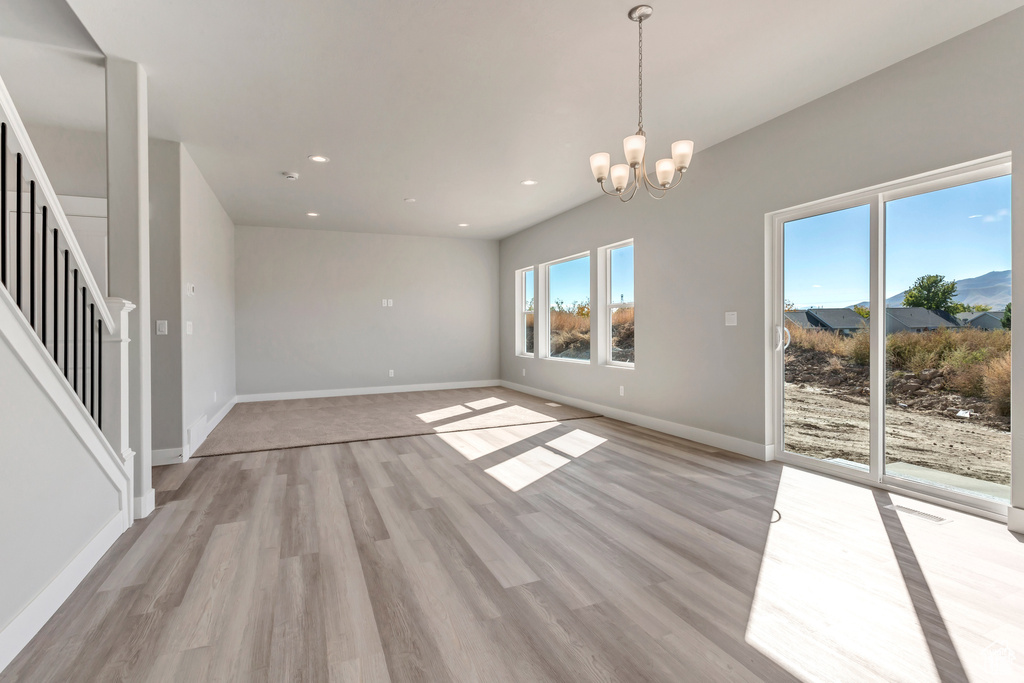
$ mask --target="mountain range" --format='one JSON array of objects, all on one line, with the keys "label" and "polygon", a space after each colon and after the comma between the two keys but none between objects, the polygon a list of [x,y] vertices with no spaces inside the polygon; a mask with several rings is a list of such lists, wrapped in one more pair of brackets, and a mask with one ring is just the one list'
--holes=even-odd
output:
[{"label": "mountain range", "polygon": [[[1011,270],[993,271],[976,277],[957,280],[957,292],[954,300],[971,305],[977,305],[981,304],[991,306],[993,310],[1003,310],[1011,300]],[[901,306],[907,290],[888,298],[886,302],[886,307],[897,307]],[[859,306],[868,307],[870,302],[864,301],[849,307]]]}]

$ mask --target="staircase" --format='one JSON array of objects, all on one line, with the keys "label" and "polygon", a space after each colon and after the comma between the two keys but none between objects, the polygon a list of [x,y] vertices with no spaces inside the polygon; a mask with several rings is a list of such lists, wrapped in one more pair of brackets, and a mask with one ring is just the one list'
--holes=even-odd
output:
[{"label": "staircase", "polygon": [[109,297],[99,288],[3,81],[0,79],[0,559],[0,671],[27,644],[133,520],[133,452],[128,446],[128,389],[127,322],[132,303]]}]

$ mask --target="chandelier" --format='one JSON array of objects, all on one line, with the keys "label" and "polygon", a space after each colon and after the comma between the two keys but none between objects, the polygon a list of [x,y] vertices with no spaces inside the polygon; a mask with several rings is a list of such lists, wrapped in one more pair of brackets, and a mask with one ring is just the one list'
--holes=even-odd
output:
[{"label": "chandelier", "polygon": [[[626,163],[610,166],[610,155],[604,152],[596,153],[590,157],[591,170],[604,193],[611,196],[616,196],[624,203],[632,199],[638,187],[643,187],[652,198],[659,199],[680,182],[689,165],[693,152],[693,142],[689,140],[676,141],[671,146],[671,157],[658,160],[655,165],[656,184],[649,178],[645,164],[646,136],[643,128],[642,109],[643,82],[642,73],[643,22],[652,16],[653,8],[647,5],[639,5],[628,11],[628,18],[637,23],[639,31],[638,92],[638,129],[636,134],[624,138],[623,143]],[[612,187],[611,192],[604,186],[609,177]]]}]

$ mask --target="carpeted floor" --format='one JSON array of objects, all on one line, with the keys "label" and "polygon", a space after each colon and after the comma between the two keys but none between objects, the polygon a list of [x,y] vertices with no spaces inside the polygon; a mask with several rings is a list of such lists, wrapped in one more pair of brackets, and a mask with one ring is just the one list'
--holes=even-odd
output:
[{"label": "carpeted floor", "polygon": [[592,417],[596,414],[500,387],[487,387],[436,391],[379,394],[309,399],[284,400],[237,404],[212,432],[192,457],[198,457],[337,443],[553,422]]}]

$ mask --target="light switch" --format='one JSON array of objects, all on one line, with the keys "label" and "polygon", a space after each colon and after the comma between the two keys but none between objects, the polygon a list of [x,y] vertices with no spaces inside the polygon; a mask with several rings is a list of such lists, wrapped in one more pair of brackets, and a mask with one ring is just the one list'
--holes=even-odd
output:
[{"label": "light switch", "polygon": [[193,333],[193,324],[191,321],[187,321],[186,324],[186,334],[188,335],[192,335]]},{"label": "light switch", "polygon": [[387,299],[387,306],[389,307],[393,307],[393,300],[391,299]]},{"label": "light switch", "polygon": [[382,307],[387,307],[388,303],[386,302],[389,301],[385,298],[383,299],[382,300]]},{"label": "light switch", "polygon": [[158,320],[156,323],[156,335],[168,335],[168,320]]},{"label": "light switch", "polygon": [[725,326],[737,326],[737,312],[725,312]]}]

